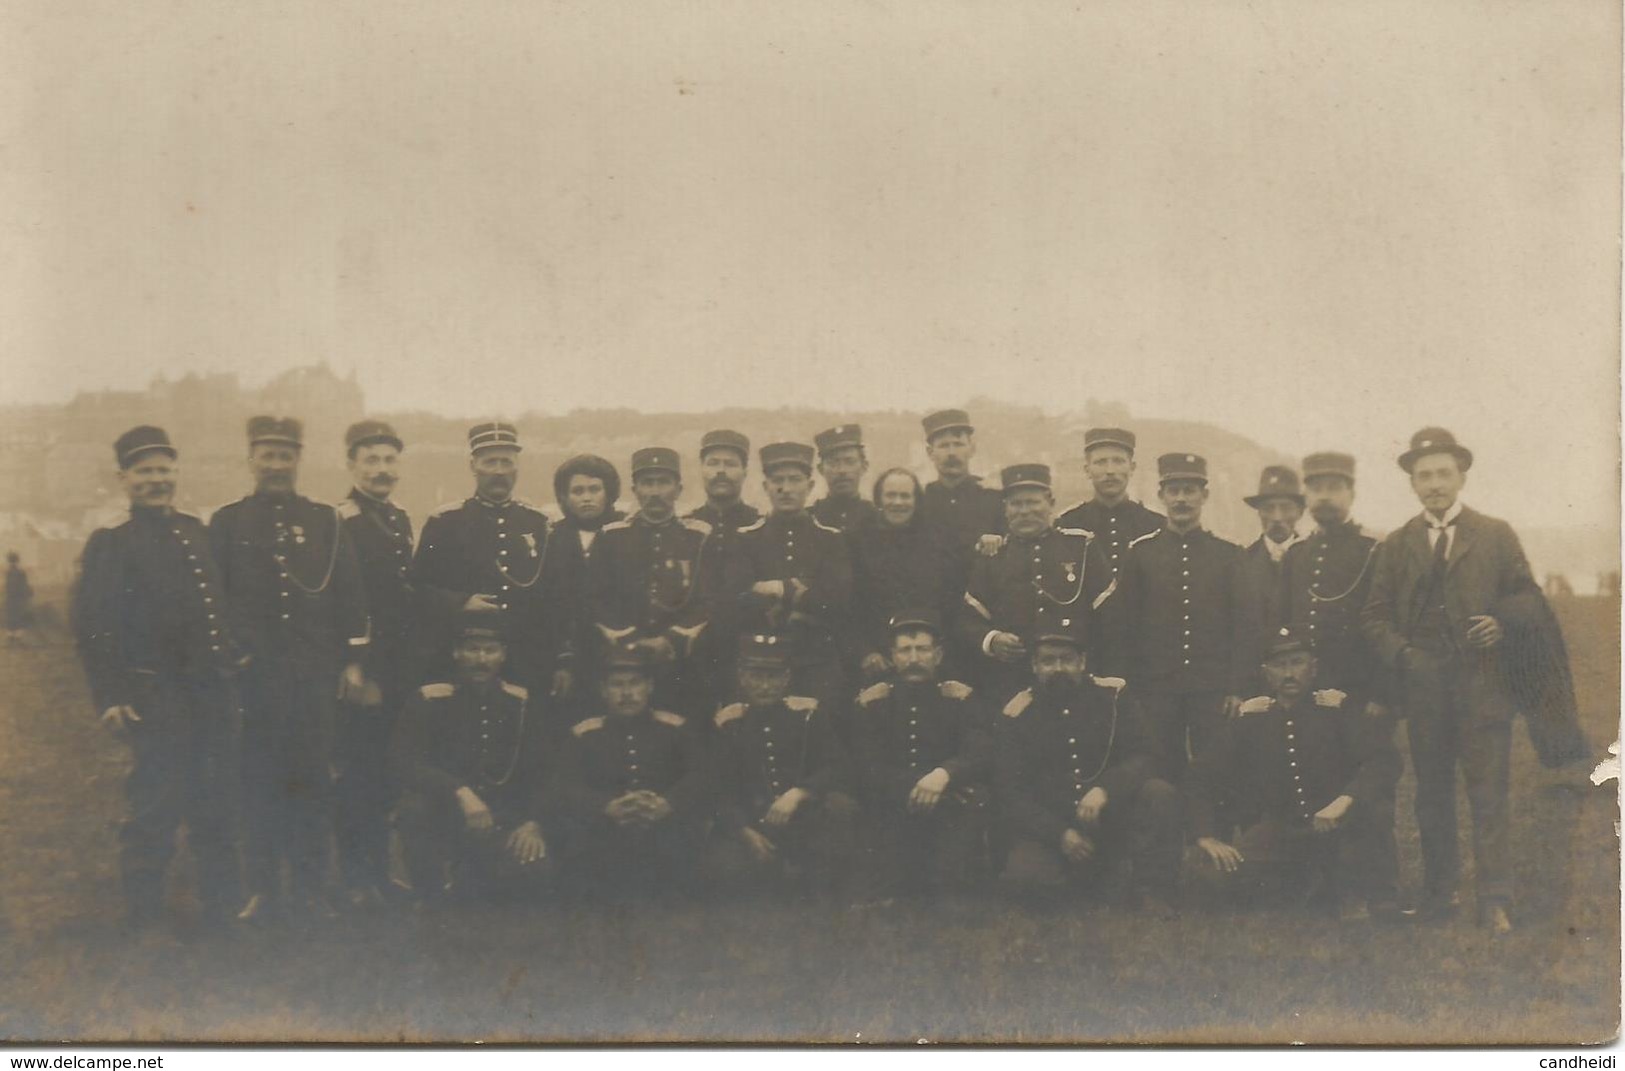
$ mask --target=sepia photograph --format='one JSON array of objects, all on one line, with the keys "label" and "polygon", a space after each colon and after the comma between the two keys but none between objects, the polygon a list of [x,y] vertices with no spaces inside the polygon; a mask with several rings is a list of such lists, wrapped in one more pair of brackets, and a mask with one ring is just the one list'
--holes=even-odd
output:
[{"label": "sepia photograph", "polygon": [[0,685],[0,1044],[50,1053],[191,1046],[1078,1046],[1544,1046],[1573,1055],[1617,1042],[1621,1011],[1620,805],[1622,8],[1618,0],[1066,0],[599,0],[0,1],[0,551],[6,555]]}]

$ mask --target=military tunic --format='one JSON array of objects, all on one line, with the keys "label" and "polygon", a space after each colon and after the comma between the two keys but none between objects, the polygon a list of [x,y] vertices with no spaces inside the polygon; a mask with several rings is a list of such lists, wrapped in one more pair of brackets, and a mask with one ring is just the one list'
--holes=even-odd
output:
[{"label": "military tunic", "polygon": [[829,495],[810,505],[809,512],[823,525],[844,532],[851,532],[874,526],[879,520],[878,510],[872,502],[856,496],[837,496]]},{"label": "military tunic", "polygon": [[[846,878],[855,848],[849,760],[832,723],[813,698],[791,696],[770,705],[731,704],[715,714],[716,737],[712,747],[716,818],[712,871],[725,884],[737,885],[759,868],[742,853],[740,831],[749,826],[766,835],[778,849],[778,862],[805,862],[813,872],[813,882],[828,889]],[[793,787],[810,793],[786,827],[770,827],[762,820],[775,800]]]},{"label": "military tunic", "polygon": [[604,526],[589,558],[586,580],[586,599],[589,617],[598,633],[597,644],[665,637],[671,644],[676,661],[657,672],[658,701],[669,703],[685,715],[693,715],[704,707],[700,678],[689,672],[697,641],[709,626],[724,582],[716,544],[709,539],[711,528],[702,521],[672,518],[660,524],[651,524],[640,515]]},{"label": "military tunic", "polygon": [[257,493],[218,509],[208,526],[214,555],[221,569],[229,619],[252,658],[239,680],[244,713],[245,851],[249,893],[274,896],[279,890],[279,860],[288,859],[296,892],[317,896],[323,880],[331,825],[331,782],[336,695],[342,663],[364,659],[371,632],[361,573],[348,533],[334,508],[297,495],[277,496]]},{"label": "military tunic", "polygon": [[685,519],[701,521],[711,526],[710,541],[724,578],[721,602],[714,609],[712,622],[697,638],[691,653],[696,687],[706,696],[708,703],[719,703],[731,698],[734,690],[733,649],[739,617],[726,602],[733,594],[730,577],[734,576],[732,563],[737,553],[741,529],[752,526],[763,518],[761,511],[738,498],[721,509],[711,500],[686,514]]},{"label": "military tunic", "polygon": [[[807,692],[827,703],[844,692],[838,636],[848,625],[852,591],[852,570],[847,545],[841,533],[823,524],[805,511],[790,515],[774,514],[743,530],[727,565],[731,577],[726,586],[734,596],[728,609],[734,624],[729,633],[745,629],[785,634],[791,643],[794,690]],[[798,581],[805,589],[774,601],[751,591],[752,586],[760,581]]]},{"label": "military tunic", "polygon": [[[570,822],[569,868],[587,893],[604,896],[634,893],[689,892],[694,879],[698,843],[709,800],[706,758],[698,737],[684,717],[664,710],[650,710],[635,716],[596,715],[575,725],[562,748],[557,781],[558,811]],[[636,791],[649,791],[665,799],[673,812],[657,823],[616,823],[604,813],[609,802]]]},{"label": "military tunic", "polygon": [[1113,596],[1115,585],[1102,550],[1084,530],[1050,527],[1035,537],[1010,537],[994,556],[977,555],[959,611],[958,631],[963,648],[980,653],[976,667],[978,686],[995,702],[1001,702],[1026,685],[1032,676],[1029,657],[1015,663],[1000,662],[991,655],[992,632],[1011,632],[1029,646],[1041,612],[1056,626],[1070,633],[1084,632],[1089,649],[1092,668],[1104,669],[1116,660],[1105,608]]},{"label": "military tunic", "polygon": [[126,784],[129,814],[120,831],[120,866],[126,899],[133,917],[153,917],[161,907],[164,875],[180,823],[187,823],[189,844],[197,863],[199,896],[208,915],[235,909],[238,894],[236,829],[240,718],[232,678],[244,656],[225,618],[222,586],[202,521],[182,512],[133,507],[126,522],[94,532],[86,545],[73,598],[73,626],[97,713],[118,706],[131,706],[142,720],[128,727],[135,763]]},{"label": "military tunic", "polygon": [[[555,836],[556,824],[544,809],[547,755],[543,732],[535,719],[527,689],[499,679],[485,688],[439,681],[423,685],[409,696],[392,735],[389,758],[403,792],[398,819],[406,865],[415,889],[429,897],[441,889],[446,864],[463,867],[462,876],[476,882],[498,882],[522,876],[524,869],[511,859],[505,843],[514,830],[528,821],[538,822],[545,840]],[[492,814],[493,828],[483,831],[469,829],[456,795],[464,786],[476,794]]]},{"label": "military tunic", "polygon": [[1318,661],[1317,680],[1321,685],[1344,691],[1358,710],[1370,699],[1387,700],[1391,689],[1384,677],[1385,672],[1362,631],[1361,614],[1369,593],[1379,541],[1351,521],[1325,531],[1318,531],[1288,551],[1283,566],[1287,624],[1304,626],[1307,640]]},{"label": "military tunic", "polygon": [[[1277,700],[1255,699],[1247,707],[1268,706],[1231,719],[1219,734],[1214,747],[1194,766],[1190,780],[1190,820],[1194,837],[1226,838],[1230,822],[1240,828],[1237,844],[1245,860],[1243,867],[1257,870],[1318,863],[1335,866],[1343,884],[1380,900],[1394,900],[1397,869],[1393,832],[1395,788],[1401,769],[1388,718],[1368,718],[1334,690],[1314,693],[1289,706]],[[1313,815],[1343,794],[1355,800],[1338,831],[1329,836],[1313,834]]]},{"label": "military tunic", "polygon": [[566,547],[555,550],[550,523],[540,511],[515,498],[497,504],[477,496],[439,508],[425,523],[410,574],[419,596],[425,640],[420,645],[425,671],[432,676],[449,676],[456,615],[473,594],[486,594],[497,602],[507,634],[508,656],[505,675],[541,696],[549,693],[553,671],[570,663],[568,595],[547,565],[549,555],[569,553]]},{"label": "military tunic", "polygon": [[1057,526],[1083,529],[1094,534],[1106,555],[1112,576],[1118,576],[1127,559],[1128,546],[1137,538],[1165,527],[1165,517],[1140,503],[1126,498],[1116,504],[1108,506],[1094,499],[1074,505],[1058,515],[1056,522]]},{"label": "military tunic", "polygon": [[[935,681],[919,684],[893,679],[860,692],[854,720],[856,765],[867,813],[873,818],[881,886],[887,890],[928,882],[940,888],[962,886],[979,876],[992,762],[991,724],[988,713],[969,687],[956,681]],[[947,790],[931,810],[918,813],[908,811],[908,800],[919,779],[939,768],[950,775]]]},{"label": "military tunic", "polygon": [[918,521],[935,534],[944,554],[943,586],[955,599],[964,590],[980,537],[986,534],[1003,534],[1005,530],[1003,494],[997,489],[984,486],[979,477],[970,476],[952,489],[938,479],[925,485],[917,514]]},{"label": "military tunic", "polygon": [[1222,721],[1224,698],[1254,693],[1264,637],[1260,603],[1243,549],[1200,528],[1183,535],[1165,528],[1134,541],[1119,582],[1118,605],[1126,634],[1128,680],[1134,685],[1148,721],[1160,739],[1165,775],[1176,783],[1183,778],[1187,752],[1200,753]]},{"label": "military tunic", "polygon": [[411,663],[410,634],[416,600],[409,576],[413,546],[413,529],[408,513],[390,501],[377,499],[354,487],[336,509],[356,550],[373,631],[362,663],[368,680],[380,689],[377,705],[341,704],[335,744],[338,775],[335,783],[337,836],[341,866],[347,883],[353,888],[371,885],[382,888],[388,881],[388,813],[394,799],[387,767],[387,751],[393,723],[403,700]]},{"label": "military tunic", "polygon": [[[1174,887],[1181,850],[1179,797],[1169,784],[1155,776],[1156,740],[1143,721],[1137,703],[1118,678],[1092,678],[1077,686],[1022,690],[1005,705],[995,739],[994,790],[1011,843],[1002,879],[1022,887],[1046,886],[1094,876],[1115,857],[1131,857],[1138,884],[1165,892]],[[1066,861],[1061,849],[1062,836],[1070,828],[1095,841],[1096,855],[1081,867]],[[1085,825],[1075,815],[1082,798],[1096,787],[1106,791],[1107,802],[1095,829]]]},{"label": "military tunic", "polygon": [[896,613],[929,610],[939,613],[946,619],[961,591],[944,587],[950,568],[939,534],[928,528],[916,517],[910,524],[899,529],[883,523],[849,534],[848,543],[852,558],[854,579],[851,629],[849,639],[853,655],[859,659],[870,653],[888,654],[890,649],[889,621]]}]

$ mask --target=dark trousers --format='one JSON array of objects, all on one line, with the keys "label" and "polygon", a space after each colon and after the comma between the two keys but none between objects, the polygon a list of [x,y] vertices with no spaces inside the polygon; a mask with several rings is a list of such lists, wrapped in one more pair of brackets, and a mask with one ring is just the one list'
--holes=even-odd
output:
[{"label": "dark trousers", "polygon": [[237,810],[240,719],[234,687],[220,678],[159,677],[146,678],[146,687],[132,705],[142,720],[129,727],[134,764],[125,786],[129,813],[120,831],[120,866],[127,905],[132,918],[154,917],[161,908],[166,870],[174,849],[177,828],[184,822],[188,830],[188,842],[196,863],[198,899],[205,915],[219,915],[235,908],[240,892],[237,825]]},{"label": "dark trousers", "polygon": [[317,893],[325,876],[331,833],[331,768],[338,669],[305,664],[290,658],[258,657],[242,675],[244,820],[246,877],[250,894],[276,895],[281,891],[280,868],[287,862],[295,894]]},{"label": "dark trousers", "polygon": [[899,803],[871,808],[867,852],[869,880],[880,895],[956,892],[971,888],[986,876],[988,820],[984,800],[951,793],[944,795],[930,812],[910,813]]},{"label": "dark trousers", "polygon": [[531,864],[520,863],[507,848],[509,838],[523,820],[496,808],[488,795],[481,796],[493,810],[493,826],[484,830],[470,829],[456,800],[450,796],[437,797],[409,791],[401,797],[396,816],[405,866],[415,892],[426,901],[438,900],[451,889],[474,898],[501,896],[531,898],[541,895],[556,866],[552,856],[559,846],[543,831],[549,854]]},{"label": "dark trousers", "polygon": [[1173,785],[1183,785],[1190,759],[1200,757],[1208,751],[1224,726],[1223,702],[1226,694],[1221,690],[1169,691],[1148,687],[1139,695],[1145,721],[1158,742],[1161,753],[1159,773]]},{"label": "dark trousers", "polygon": [[368,707],[344,702],[338,705],[334,756],[337,773],[333,788],[335,831],[342,877],[348,887],[383,886],[389,881],[389,813],[397,792],[388,771],[387,750],[397,708],[389,697],[383,704]]},{"label": "dark trousers", "polygon": [[1253,902],[1271,903],[1320,890],[1338,896],[1357,896],[1376,903],[1393,903],[1397,893],[1397,860],[1394,833],[1394,814],[1391,802],[1356,801],[1337,830],[1317,834],[1309,822],[1271,817],[1247,825],[1233,841],[1244,860],[1236,873],[1220,873],[1202,854],[1194,854],[1193,878],[1211,894]]},{"label": "dark trousers", "polygon": [[1448,895],[1456,890],[1460,871],[1456,803],[1457,766],[1462,770],[1472,818],[1478,901],[1506,903],[1513,895],[1510,846],[1509,776],[1512,703],[1478,652],[1443,658],[1420,653],[1402,683],[1412,764],[1416,777],[1415,813],[1422,846],[1425,891],[1431,895]]},{"label": "dark trousers", "polygon": [[756,860],[736,831],[720,829],[713,831],[705,850],[705,869],[709,886],[723,895],[749,895],[790,889],[833,896],[849,889],[856,857],[856,801],[837,791],[824,798],[803,803],[786,826],[776,828],[757,822],[752,825],[775,845],[776,851],[771,861]]},{"label": "dark trousers", "polygon": [[1164,895],[1171,895],[1177,884],[1181,855],[1182,802],[1179,793],[1166,781],[1151,777],[1130,800],[1112,799],[1102,813],[1098,825],[1091,829],[1080,827],[1071,814],[1065,816],[1071,825],[1095,843],[1092,857],[1076,864],[1063,855],[1059,838],[1052,843],[1042,843],[1023,831],[1013,831],[1000,882],[1011,892],[1026,895],[1063,893],[1069,889],[1098,887],[1112,870],[1125,861],[1130,862],[1135,886]]}]

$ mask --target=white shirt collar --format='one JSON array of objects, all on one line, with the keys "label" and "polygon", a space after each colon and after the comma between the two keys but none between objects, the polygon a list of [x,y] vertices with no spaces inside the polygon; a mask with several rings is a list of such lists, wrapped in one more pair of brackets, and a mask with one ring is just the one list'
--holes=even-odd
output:
[{"label": "white shirt collar", "polygon": [[1455,524],[1464,507],[1463,501],[1458,498],[1442,519],[1436,521],[1432,514],[1424,510],[1424,518],[1430,527],[1437,528],[1447,527]]},{"label": "white shirt collar", "polygon": [[1271,560],[1278,563],[1283,559],[1286,551],[1294,544],[1301,542],[1304,537],[1298,531],[1293,531],[1289,539],[1279,543],[1274,542],[1266,535],[1261,537],[1263,544]]}]

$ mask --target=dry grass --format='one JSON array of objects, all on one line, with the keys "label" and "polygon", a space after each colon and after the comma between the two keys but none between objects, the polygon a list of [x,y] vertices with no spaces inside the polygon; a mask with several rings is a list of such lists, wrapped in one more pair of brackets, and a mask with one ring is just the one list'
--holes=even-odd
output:
[{"label": "dry grass", "polygon": [[[1045,918],[991,904],[982,920],[949,924],[921,911],[859,916],[772,906],[728,910],[656,909],[632,913],[502,909],[430,926],[410,915],[365,918],[318,934],[255,933],[212,945],[149,937],[134,945],[116,937],[114,842],[125,756],[93,723],[71,650],[59,641],[37,649],[0,649],[0,676],[10,684],[0,704],[0,862],[0,1035],[14,1039],[569,1040],[1059,1041],[1600,1042],[1616,1033],[1619,1002],[1618,818],[1613,789],[1540,770],[1520,732],[1514,764],[1520,931],[1496,943],[1465,918],[1443,928],[1344,928],[1312,915],[1225,916],[1195,913],[1167,924],[1109,909]],[[1619,696],[1618,603],[1579,598],[1561,604],[1591,735],[1599,744],[1615,737]],[[1418,867],[1408,776],[1401,788],[1401,852],[1406,875]]]}]

